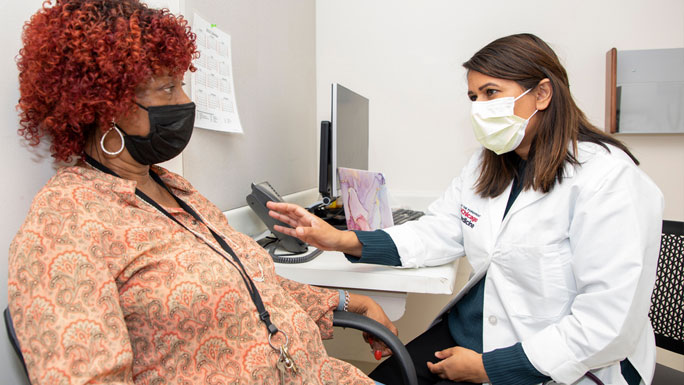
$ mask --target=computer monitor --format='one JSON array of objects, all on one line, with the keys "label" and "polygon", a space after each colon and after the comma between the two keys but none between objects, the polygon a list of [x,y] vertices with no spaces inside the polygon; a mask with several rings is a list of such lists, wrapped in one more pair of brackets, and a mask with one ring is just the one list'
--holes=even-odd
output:
[{"label": "computer monitor", "polygon": [[319,190],[326,205],[339,196],[339,182],[337,174],[337,167],[344,167],[364,170],[368,170],[369,118],[369,100],[341,85],[333,83],[331,89],[331,121],[322,121],[321,126],[321,138],[319,172]]}]

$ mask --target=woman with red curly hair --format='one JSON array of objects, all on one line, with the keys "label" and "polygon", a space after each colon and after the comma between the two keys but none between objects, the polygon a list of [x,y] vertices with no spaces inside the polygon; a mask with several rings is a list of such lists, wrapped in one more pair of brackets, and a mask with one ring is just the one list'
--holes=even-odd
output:
[{"label": "woman with red curly hair", "polygon": [[36,196],[25,221],[10,247],[8,291],[10,312],[32,384],[116,383],[121,384],[272,384],[282,377],[286,383],[371,384],[375,383],[351,365],[327,356],[321,340],[332,336],[332,311],[340,307],[378,320],[397,332],[380,307],[368,297],[308,286],[276,276],[271,257],[250,238],[232,229],[219,209],[198,192],[183,178],[155,165],[178,155],[189,142],[194,124],[195,107],[181,87],[184,72],[194,70],[192,59],[198,56],[194,36],[185,20],[164,10],[151,9],[135,0],[56,0],[54,5],[46,4],[25,24],[18,64],[20,75],[20,132],[33,146],[48,138],[52,154],[58,161],[71,161],[74,165],[61,167]]}]

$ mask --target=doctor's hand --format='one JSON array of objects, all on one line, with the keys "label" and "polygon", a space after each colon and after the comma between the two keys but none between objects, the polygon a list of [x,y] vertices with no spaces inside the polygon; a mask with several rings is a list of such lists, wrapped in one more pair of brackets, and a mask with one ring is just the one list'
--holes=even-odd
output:
[{"label": "doctor's hand", "polygon": [[362,246],[355,234],[350,231],[342,231],[335,228],[318,217],[312,214],[303,208],[295,204],[269,201],[266,206],[269,208],[269,215],[275,219],[285,223],[291,227],[285,227],[278,225],[274,225],[274,230],[292,236],[296,237],[309,244],[322,250],[332,250],[341,251],[354,256],[360,256],[361,252]]},{"label": "doctor's hand", "polygon": [[427,362],[428,369],[433,373],[439,376],[440,378],[458,382],[466,382],[481,383],[490,382],[484,367],[482,359],[482,355],[472,350],[457,346],[440,351],[435,352],[435,357],[442,360],[436,363]]}]

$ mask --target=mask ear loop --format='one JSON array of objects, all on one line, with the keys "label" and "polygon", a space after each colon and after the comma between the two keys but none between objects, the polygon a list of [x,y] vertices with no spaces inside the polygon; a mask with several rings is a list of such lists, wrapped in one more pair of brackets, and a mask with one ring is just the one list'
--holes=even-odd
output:
[{"label": "mask ear loop", "polygon": [[[534,87],[527,90],[523,93],[514,99],[514,102],[521,98],[531,91]],[[535,109],[535,112],[526,119],[524,119],[528,122],[538,111],[539,110]]]},{"label": "mask ear loop", "polygon": [[514,102],[521,98],[531,91],[535,87],[528,89],[520,95],[514,99]]},{"label": "mask ear loop", "polygon": [[[102,137],[100,142],[100,146],[103,152],[104,152],[108,155],[110,155],[115,156],[120,154],[123,150],[125,145],[124,140],[123,134],[115,124],[112,124],[112,125],[105,133]],[[117,151],[113,152],[109,151],[105,148],[104,143],[105,138],[112,130],[116,131],[120,137],[121,142],[121,146]]]}]

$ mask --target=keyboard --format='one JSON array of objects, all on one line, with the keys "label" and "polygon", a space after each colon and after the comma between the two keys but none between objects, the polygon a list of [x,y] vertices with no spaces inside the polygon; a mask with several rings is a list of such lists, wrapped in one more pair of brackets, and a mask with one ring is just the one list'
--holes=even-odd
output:
[{"label": "keyboard", "polygon": [[426,214],[424,212],[407,209],[400,208],[392,210],[394,225],[398,225],[410,221],[415,220]]}]

